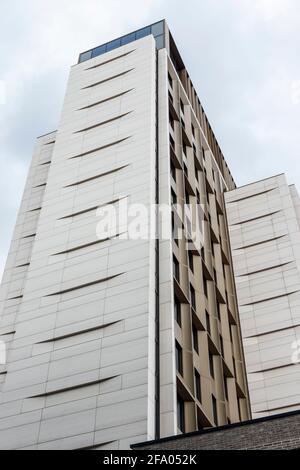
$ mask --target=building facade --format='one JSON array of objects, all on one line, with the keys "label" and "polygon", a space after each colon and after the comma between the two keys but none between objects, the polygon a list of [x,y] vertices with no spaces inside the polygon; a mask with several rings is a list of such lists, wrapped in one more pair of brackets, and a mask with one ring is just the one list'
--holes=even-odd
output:
[{"label": "building facade", "polygon": [[247,370],[252,413],[255,418],[300,409],[300,201],[295,186],[289,186],[283,174],[244,186],[229,192],[225,196],[235,275]]},{"label": "building facade", "polygon": [[[0,340],[6,344],[7,362],[0,370],[0,449],[127,449],[133,443],[248,419],[250,415],[246,377],[223,193],[236,187],[166,23],[162,21],[82,54],[71,71],[60,121],[57,131],[38,138],[2,282]],[[188,202],[203,222],[204,246],[185,249],[192,222],[188,209],[171,211],[166,222],[173,234],[168,240],[158,236],[136,239],[128,234],[128,225],[120,208],[124,201],[130,206],[140,204],[147,210],[140,229],[159,235],[161,228],[160,216],[150,217],[151,208],[157,204],[182,207]],[[118,223],[110,227],[109,236],[101,237],[97,231],[102,207],[113,207],[118,215]],[[186,229],[181,240],[177,234],[182,228]]]}]

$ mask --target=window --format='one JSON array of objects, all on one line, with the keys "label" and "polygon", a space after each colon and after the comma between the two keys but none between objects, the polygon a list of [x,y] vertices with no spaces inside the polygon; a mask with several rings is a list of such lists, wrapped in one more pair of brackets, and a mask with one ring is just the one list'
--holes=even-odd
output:
[{"label": "window", "polygon": [[125,45],[130,43],[134,41],[135,41],[135,33],[131,33],[121,38],[121,45]]},{"label": "window", "polygon": [[172,136],[170,135],[169,135],[171,147],[173,148],[174,151],[175,149],[175,142]]},{"label": "window", "polygon": [[217,300],[217,315],[219,320],[221,320],[221,315],[220,304]]},{"label": "window", "polygon": [[195,136],[195,128],[193,124],[192,125],[192,134],[194,138]]},{"label": "window", "polygon": [[149,27],[145,27],[147,28],[144,28],[136,32],[136,39],[139,39],[151,34],[151,28]]},{"label": "window", "polygon": [[217,406],[217,402],[216,398],[212,395],[212,402],[213,414],[213,418],[216,425],[218,425],[218,419]]},{"label": "window", "polygon": [[210,374],[213,379],[214,377],[214,367],[213,356],[211,352],[209,352],[209,364]]},{"label": "window", "polygon": [[190,290],[191,300],[191,304],[195,311],[196,309],[196,298],[195,289],[190,284]]},{"label": "window", "polygon": [[220,334],[220,347],[222,356],[224,357],[224,342],[222,337]]},{"label": "window", "polygon": [[180,108],[183,114],[184,114],[184,105],[181,99],[180,100]]},{"label": "window", "polygon": [[178,325],[181,327],[181,305],[179,301],[175,298],[174,301],[174,313],[175,319]]},{"label": "window", "polygon": [[92,54],[92,58],[96,57],[105,53],[106,51],[106,45],[103,45],[98,47],[94,49],[93,48]]},{"label": "window", "polygon": [[169,120],[171,128],[174,130],[174,120],[172,116],[170,114],[169,116]]},{"label": "window", "polygon": [[175,257],[173,257],[173,266],[174,274],[173,272],[175,279],[179,282],[180,280],[180,272],[179,263]]},{"label": "window", "polygon": [[207,331],[209,334],[210,336],[211,334],[210,321],[210,317],[208,312],[207,311],[205,312],[206,316],[206,327]]},{"label": "window", "polygon": [[112,41],[107,44],[107,52],[115,49],[121,46],[121,39],[115,39],[117,40]]},{"label": "window", "polygon": [[171,161],[171,174],[175,182],[176,182],[176,169],[173,163]]},{"label": "window", "polygon": [[172,214],[172,233],[173,239],[177,245],[179,244],[178,239],[178,228],[175,222],[174,211]]},{"label": "window", "polygon": [[177,196],[174,190],[172,188],[171,190],[171,203],[174,204],[172,205],[177,204]]},{"label": "window", "polygon": [[188,206],[190,203],[190,196],[188,192],[187,191],[186,189],[185,191],[185,202]]},{"label": "window", "polygon": [[201,401],[201,380],[200,375],[196,369],[194,370],[195,382],[195,395],[197,399],[200,403]]},{"label": "window", "polygon": [[155,36],[161,35],[164,34],[164,23],[162,22],[158,22],[151,26],[151,33]]},{"label": "window", "polygon": [[207,281],[204,277],[203,282],[204,293],[207,299],[208,296],[208,290]]},{"label": "window", "polygon": [[183,375],[183,364],[182,349],[178,342],[176,340],[176,368],[178,372],[182,375]]},{"label": "window", "polygon": [[227,379],[224,375],[224,392],[226,400],[228,401],[228,386]]},{"label": "window", "polygon": [[198,331],[197,329],[193,324],[192,329],[193,343],[193,347],[196,352],[199,353],[199,348],[198,335]]},{"label": "window", "polygon": [[189,266],[190,270],[194,273],[194,259],[193,254],[190,250],[188,253],[188,258]]},{"label": "window", "polygon": [[185,432],[185,415],[184,402],[179,395],[177,398],[177,426],[179,430],[183,433]]},{"label": "window", "polygon": [[183,142],[182,149],[185,156],[186,158],[187,154],[187,148],[185,144]]},{"label": "window", "polygon": [[171,76],[169,72],[168,74],[168,81],[171,88],[172,90],[173,88],[173,81]]}]

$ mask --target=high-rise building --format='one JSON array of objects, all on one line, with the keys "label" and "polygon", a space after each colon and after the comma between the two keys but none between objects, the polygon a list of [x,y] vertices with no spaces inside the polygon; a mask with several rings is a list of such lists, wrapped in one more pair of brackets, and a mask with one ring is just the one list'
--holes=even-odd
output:
[{"label": "high-rise building", "polygon": [[300,201],[295,186],[288,186],[285,175],[282,174],[238,188],[225,194],[239,308],[245,352],[252,414],[256,418],[300,409]]},{"label": "high-rise building", "polygon": [[[81,54],[78,63],[72,67],[58,130],[38,138],[2,282],[0,340],[6,342],[7,362],[0,368],[0,447],[7,449],[125,449],[137,442],[249,419],[250,415],[246,377],[223,192],[235,189],[235,184],[165,20]],[[161,232],[161,218],[149,216],[154,205],[177,206],[164,222],[172,231],[173,237],[146,236],[139,239],[129,235],[121,203],[126,202],[130,209],[142,204],[146,211],[139,228],[142,232],[148,228],[155,234]],[[99,236],[98,228],[102,207],[117,208],[121,220],[106,238]],[[190,217],[193,210],[203,222],[204,245],[200,247],[188,240],[195,219]],[[191,206],[181,211],[185,203]]]}]

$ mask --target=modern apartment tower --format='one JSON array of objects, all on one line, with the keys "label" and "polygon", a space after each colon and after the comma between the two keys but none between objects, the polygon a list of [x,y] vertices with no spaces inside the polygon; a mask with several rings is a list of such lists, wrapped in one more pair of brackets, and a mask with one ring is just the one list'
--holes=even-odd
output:
[{"label": "modern apartment tower", "polygon": [[[72,67],[58,130],[38,138],[1,286],[1,315],[0,340],[6,343],[7,363],[0,368],[0,449],[126,449],[137,442],[245,420],[250,417],[247,384],[223,192],[235,189],[235,184],[165,20],[152,25],[81,54],[78,63]],[[161,232],[161,218],[148,215],[156,204],[183,207],[187,201],[203,221],[204,245],[199,247],[188,242],[192,221],[188,209],[170,211],[167,221],[174,237],[126,237],[127,225],[121,223],[105,238],[98,237],[96,230],[99,219],[99,207],[120,207],[120,200],[131,205],[142,204],[147,210],[140,229],[150,228],[153,234]],[[186,228],[183,239],[177,235],[181,228]]]},{"label": "modern apartment tower", "polygon": [[300,201],[295,186],[288,186],[286,176],[282,174],[238,188],[225,194],[237,290],[247,369],[252,414],[254,418],[288,412],[300,409]]}]

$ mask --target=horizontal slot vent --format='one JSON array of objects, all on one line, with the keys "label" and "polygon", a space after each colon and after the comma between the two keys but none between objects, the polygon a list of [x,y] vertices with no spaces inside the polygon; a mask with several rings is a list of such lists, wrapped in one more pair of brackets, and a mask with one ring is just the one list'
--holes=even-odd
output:
[{"label": "horizontal slot vent", "polygon": [[90,70],[101,67],[102,66],[115,61],[119,59],[127,56],[133,53],[136,50],[132,50],[123,54],[108,60],[100,63],[98,64],[85,69],[85,71]]},{"label": "horizontal slot vent", "polygon": [[62,220],[75,217],[80,215],[94,211],[98,209],[99,208],[114,204],[120,201],[125,198],[119,198],[117,199],[116,199],[100,205],[91,207],[84,210],[80,211],[76,213],[73,213],[69,215],[62,217],[59,219],[57,220]]},{"label": "horizontal slot vent", "polygon": [[19,296],[12,297],[7,299],[8,300],[16,300],[24,298],[23,297],[23,295],[19,295]]},{"label": "horizontal slot vent", "polygon": [[29,397],[26,398],[30,399],[35,398],[40,398],[47,397],[67,392],[82,388],[91,386],[103,383],[113,379],[117,377],[118,376],[113,376],[108,378],[102,379],[96,381],[88,382],[81,384],[69,387],[63,389],[59,389],[47,392]]},{"label": "horizontal slot vent", "polygon": [[54,140],[52,141],[51,141],[47,143],[43,144],[46,145],[50,145],[55,144],[56,141]]},{"label": "horizontal slot vent", "polygon": [[104,99],[100,101],[94,103],[78,109],[78,111],[89,109],[97,106],[107,102],[111,101],[120,97],[123,96],[133,90],[131,89],[126,91],[112,96]]},{"label": "horizontal slot vent", "polygon": [[45,165],[49,165],[51,162],[51,160],[43,163],[38,164],[41,166]]},{"label": "horizontal slot vent", "polygon": [[32,188],[36,189],[35,188],[45,187],[47,184],[47,183],[44,183],[37,185]]},{"label": "horizontal slot vent", "polygon": [[42,207],[37,207],[39,208],[35,208],[27,211],[28,213],[33,212],[34,212],[38,211],[42,209]]},{"label": "horizontal slot vent", "polygon": [[101,325],[87,329],[82,330],[56,337],[36,343],[37,344],[44,344],[59,341],[73,337],[81,335],[87,333],[95,331],[104,329],[108,327],[117,323],[119,322],[112,322],[110,323]]},{"label": "horizontal slot vent", "polygon": [[280,210],[278,211],[272,212],[264,215],[253,218],[239,222],[232,224],[232,226],[242,225],[244,224],[258,220],[269,217],[278,213],[281,212]]},{"label": "horizontal slot vent", "polygon": [[73,159],[82,157],[90,155],[99,151],[104,150],[108,148],[119,144],[131,138],[131,136],[128,136],[128,137],[118,140],[103,146],[93,149],[77,155],[70,157],[69,158],[69,159]]},{"label": "horizontal slot vent", "polygon": [[235,200],[229,201],[228,204],[239,202],[256,197],[261,195],[266,194],[275,190],[277,188],[272,188],[258,193],[243,197],[240,198]]},{"label": "horizontal slot vent", "polygon": [[295,365],[294,363],[288,363],[283,365],[277,366],[270,368],[263,369],[254,371],[251,371],[248,373],[253,374],[268,372],[278,370]]},{"label": "horizontal slot vent", "polygon": [[122,275],[124,273],[120,273],[120,274],[115,275],[105,278],[87,283],[69,288],[67,289],[52,293],[45,296],[46,297],[50,297],[58,295],[62,295],[68,293],[89,287],[106,282]]},{"label": "horizontal slot vent", "polygon": [[295,291],[288,293],[277,296],[272,297],[264,299],[257,301],[255,301],[251,303],[245,304],[240,305],[242,306],[249,306],[258,304],[270,301],[277,299],[278,299],[289,296],[290,295],[300,292],[298,289],[297,291]]},{"label": "horizontal slot vent", "polygon": [[12,335],[16,333],[15,329],[14,331],[12,331],[4,333],[0,333],[0,336],[5,336]]},{"label": "horizontal slot vent", "polygon": [[116,234],[115,236],[111,237],[109,237],[85,244],[74,247],[61,252],[56,253],[51,256],[56,256],[64,254],[66,254],[78,251],[82,249],[101,244],[107,241],[115,239],[121,235],[122,234]]},{"label": "horizontal slot vent", "polygon": [[298,407],[300,406],[300,402],[298,402],[296,403],[290,404],[290,403],[286,405],[280,407],[270,408],[263,410],[258,410],[254,412],[256,413],[266,413],[270,412],[279,411],[287,408],[290,409],[292,407]]},{"label": "horizontal slot vent", "polygon": [[270,239],[264,240],[260,242],[255,243],[241,247],[233,249],[236,250],[234,251],[246,249],[258,246],[263,245],[272,241],[275,241],[283,238],[287,235],[281,235],[283,236],[275,237]]},{"label": "horizontal slot vent", "polygon": [[22,264],[15,266],[15,268],[19,268],[26,267],[30,265],[30,263],[26,263]]},{"label": "horizontal slot vent", "polygon": [[120,119],[132,113],[132,111],[125,113],[115,117],[101,122],[97,124],[74,132],[74,134],[85,132],[86,132],[110,123]]},{"label": "horizontal slot vent", "polygon": [[3,371],[5,372],[0,372],[0,376],[7,375],[7,371]]},{"label": "horizontal slot vent", "polygon": [[264,272],[265,272],[278,268],[286,266],[292,263],[293,262],[287,262],[285,263],[273,266],[266,268],[251,272],[247,273],[237,276],[238,277],[242,277],[249,276],[257,274]]},{"label": "horizontal slot vent", "polygon": [[289,331],[287,330],[293,329],[299,327],[300,327],[300,323],[294,325],[282,328],[268,331],[259,333],[254,335],[248,336],[245,338],[254,338],[258,337],[265,336],[276,333],[284,331]]},{"label": "horizontal slot vent", "polygon": [[35,237],[36,235],[36,233],[32,234],[22,237],[22,239],[26,239]]},{"label": "horizontal slot vent", "polygon": [[77,451],[84,451],[91,450],[106,446],[107,445],[109,445],[117,441],[106,441],[108,442],[103,442],[98,444],[94,444],[90,446],[82,447],[74,449],[72,450]]},{"label": "horizontal slot vent", "polygon": [[66,186],[64,186],[65,188],[77,186],[94,180],[104,177],[122,170],[123,169],[129,166],[130,165],[125,165],[120,167],[95,176],[81,180]]},{"label": "horizontal slot vent", "polygon": [[133,70],[134,70],[133,68],[126,71],[113,76],[109,77],[98,82],[96,82],[92,84],[86,86],[81,89],[83,90],[95,87],[107,82],[118,78],[127,74]]}]

